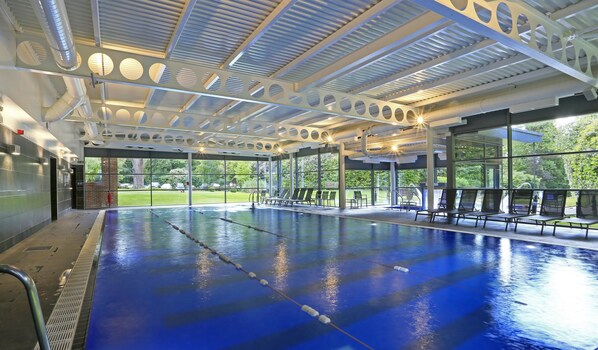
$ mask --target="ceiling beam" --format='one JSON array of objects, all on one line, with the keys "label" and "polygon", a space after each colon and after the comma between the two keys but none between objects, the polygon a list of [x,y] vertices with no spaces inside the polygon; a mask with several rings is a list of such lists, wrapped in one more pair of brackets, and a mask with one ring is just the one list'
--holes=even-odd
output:
[{"label": "ceiling beam", "polygon": [[[296,92],[292,82],[256,76],[212,68],[191,65],[180,62],[107,49],[100,50],[94,46],[78,44],[78,51],[84,64],[71,71],[63,71],[52,62],[49,54],[40,65],[26,63],[18,57],[17,62],[18,68],[44,74],[89,78],[93,72],[87,63],[93,55],[105,55],[104,61],[112,61],[113,70],[102,76],[97,76],[98,81],[193,94],[202,94],[227,99],[233,99],[269,105],[283,106],[303,110],[307,110],[388,124],[410,126],[418,115],[418,111],[411,107],[391,102],[373,99],[362,95],[353,95],[326,89],[311,89],[305,92]],[[143,73],[140,77],[126,78],[120,70],[121,63],[126,59],[132,59],[138,62]],[[46,52],[50,52],[49,46],[42,36],[18,34],[17,43],[29,42],[39,44]],[[219,75],[221,83],[215,84],[207,88],[200,82],[202,78],[214,74]],[[247,89],[255,83],[264,85],[263,94],[251,95]],[[162,69],[168,72],[167,79],[155,80],[155,72]]]},{"label": "ceiling beam", "polygon": [[308,88],[316,86],[320,86],[337,78],[343,75],[369,65],[391,54],[401,48],[411,44],[419,40],[448,26],[452,22],[442,16],[432,12],[426,12],[360,49],[348,55],[297,83],[297,90],[301,91]]},{"label": "ceiling beam", "polygon": [[[576,38],[570,29],[553,20],[529,6],[513,2],[488,2],[484,0],[464,0],[460,3],[466,7],[458,9],[452,0],[413,0],[417,3],[447,18],[451,19],[469,29],[483,35],[561,72],[594,87],[598,86],[598,72],[592,72],[592,62],[598,62],[598,48],[582,39]],[[569,64],[566,53],[560,52],[560,47],[571,46],[573,55],[573,65]],[[530,35],[524,35],[521,26],[517,24],[523,15],[525,19],[525,28],[531,29]],[[497,16],[502,12],[511,14],[504,16]]]},{"label": "ceiling beam", "polygon": [[[405,0],[383,0],[370,8],[318,43],[269,76],[273,78],[280,78],[302,63],[318,54],[329,47],[338,42],[360,28],[374,18],[382,14],[392,7]],[[233,101],[228,104],[215,113],[219,115],[237,106],[241,102],[237,101]],[[258,92],[256,88],[252,87],[252,94]]]},{"label": "ceiling beam", "polygon": [[[376,91],[377,88],[391,82],[395,82],[398,80],[407,78],[419,73],[424,70],[438,67],[463,58],[464,56],[477,54],[480,51],[499,44],[492,40],[486,39],[482,41],[436,58],[421,64],[371,82],[351,90],[348,92],[356,94],[371,91],[370,95],[379,95]],[[589,9],[598,8],[598,0],[585,0],[578,3],[556,11],[550,15],[552,19],[564,24],[567,19]],[[531,59],[524,55],[518,55],[521,62]],[[529,33],[529,26],[525,28],[525,33]],[[421,83],[426,85],[426,82]],[[392,96],[387,99],[392,99]],[[465,78],[467,75],[463,75]]]},{"label": "ceiling beam", "polygon": [[274,9],[260,24],[237,48],[225,61],[220,67],[222,69],[226,69],[230,67],[248,51],[251,47],[254,44],[271,28],[280,17],[298,1],[296,0],[282,0]]},{"label": "ceiling beam", "polygon": [[168,59],[171,55],[175,48],[181,36],[185,26],[187,22],[190,17],[197,0],[187,0],[187,1],[182,11],[176,26],[172,34],[168,44],[166,48],[164,57]]},{"label": "ceiling beam", "polygon": [[[276,123],[252,121],[238,122],[220,117],[205,116],[191,113],[184,113],[111,104],[92,104],[94,115],[92,119],[73,116],[67,120],[77,122],[91,121],[111,125],[117,125],[135,127],[161,129],[189,132],[196,132],[225,135],[254,137],[272,140],[287,140],[307,142],[326,142],[331,132],[325,128],[309,127],[287,123]],[[110,116],[105,120],[104,115]]]}]

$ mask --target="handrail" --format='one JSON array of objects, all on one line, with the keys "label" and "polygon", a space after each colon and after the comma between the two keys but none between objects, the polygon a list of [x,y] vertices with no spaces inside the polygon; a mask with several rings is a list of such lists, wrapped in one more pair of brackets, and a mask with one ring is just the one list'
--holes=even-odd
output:
[{"label": "handrail", "polygon": [[32,314],[39,343],[41,350],[51,350],[42,312],[42,311],[37,289],[33,280],[26,272],[14,266],[10,265],[0,264],[0,274],[5,273],[13,276],[19,280],[24,285],[27,292],[30,308]]}]

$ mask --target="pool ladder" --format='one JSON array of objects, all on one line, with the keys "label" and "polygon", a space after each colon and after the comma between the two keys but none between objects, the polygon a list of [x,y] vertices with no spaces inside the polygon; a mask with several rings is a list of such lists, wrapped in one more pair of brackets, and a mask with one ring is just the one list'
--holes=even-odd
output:
[{"label": "pool ladder", "polygon": [[29,302],[30,309],[32,314],[35,327],[39,344],[41,350],[51,350],[42,312],[42,311],[37,289],[33,280],[26,272],[14,266],[10,265],[0,264],[0,274],[8,274],[18,279],[24,286],[26,290]]}]

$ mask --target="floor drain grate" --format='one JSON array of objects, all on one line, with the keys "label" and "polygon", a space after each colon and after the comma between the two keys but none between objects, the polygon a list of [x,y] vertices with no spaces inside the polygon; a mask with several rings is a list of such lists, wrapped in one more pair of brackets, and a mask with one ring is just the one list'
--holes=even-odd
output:
[{"label": "floor drain grate", "polygon": [[34,247],[29,247],[24,250],[24,252],[29,252],[42,251],[46,251],[51,249],[53,247],[51,246],[32,246]]}]

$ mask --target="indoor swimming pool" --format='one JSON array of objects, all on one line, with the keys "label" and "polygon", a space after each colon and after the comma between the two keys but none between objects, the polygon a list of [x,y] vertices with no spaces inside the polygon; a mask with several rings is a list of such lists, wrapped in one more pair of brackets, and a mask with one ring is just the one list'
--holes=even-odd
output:
[{"label": "indoor swimming pool", "polygon": [[347,349],[452,348],[475,349],[506,348],[566,348],[595,349],[598,345],[598,334],[595,323],[598,318],[598,252],[484,236],[273,209],[250,209],[246,207],[196,207],[107,211],[87,340],[87,349]]}]

